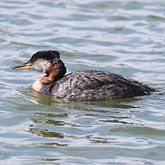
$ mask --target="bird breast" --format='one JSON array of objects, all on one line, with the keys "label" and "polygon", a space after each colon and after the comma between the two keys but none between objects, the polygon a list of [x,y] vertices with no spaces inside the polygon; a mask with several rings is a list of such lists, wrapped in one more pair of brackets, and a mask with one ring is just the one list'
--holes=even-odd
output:
[{"label": "bird breast", "polygon": [[33,90],[37,92],[45,93],[49,93],[50,87],[52,84],[44,85],[41,83],[41,79],[38,79],[33,83],[32,88]]}]

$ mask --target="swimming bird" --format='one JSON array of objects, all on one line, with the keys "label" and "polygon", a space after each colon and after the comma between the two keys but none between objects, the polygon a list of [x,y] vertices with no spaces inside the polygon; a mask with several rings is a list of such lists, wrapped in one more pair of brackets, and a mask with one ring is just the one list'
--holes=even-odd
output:
[{"label": "swimming bird", "polygon": [[106,71],[89,70],[83,71],[79,71],[72,73],[66,74],[66,68],[63,62],[60,58],[60,53],[56,50],[50,50],[46,51],[39,51],[32,55],[29,61],[20,66],[13,67],[18,70],[29,69],[33,69],[44,73],[44,76],[36,80],[32,86],[33,90],[43,93],[47,94],[51,94],[54,98],[62,100],[71,101],[93,101],[108,100],[121,98],[125,98],[137,96],[148,95],[155,91],[155,89],[133,79],[128,78],[117,74]]}]

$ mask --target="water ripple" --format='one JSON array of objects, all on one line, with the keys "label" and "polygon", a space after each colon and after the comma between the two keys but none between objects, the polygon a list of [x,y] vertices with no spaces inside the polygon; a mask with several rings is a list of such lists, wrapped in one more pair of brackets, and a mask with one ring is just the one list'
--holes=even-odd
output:
[{"label": "water ripple", "polygon": [[[136,164],[164,164],[165,132],[165,116],[164,109],[165,93],[164,76],[165,64],[164,50],[165,33],[164,29],[165,25],[165,2],[162,0],[156,1],[150,0],[145,2],[138,0],[115,1],[107,0],[83,0],[85,1],[73,0],[69,1],[59,0],[54,1],[50,0],[23,1],[17,0],[0,0],[0,19],[1,23],[0,28],[0,47],[1,51],[0,56],[0,70],[1,74],[0,85],[0,136],[1,152],[1,164],[35,164]],[[61,56],[70,72],[79,70],[94,69],[106,70],[135,78],[156,88],[160,91],[154,95],[106,102],[88,103],[67,103],[55,102],[51,96],[47,96],[33,92],[31,86],[34,80],[41,75],[35,72],[24,72],[12,70],[12,67],[26,61],[30,58],[31,54],[39,50],[45,50],[48,49],[56,49],[61,51]]]}]

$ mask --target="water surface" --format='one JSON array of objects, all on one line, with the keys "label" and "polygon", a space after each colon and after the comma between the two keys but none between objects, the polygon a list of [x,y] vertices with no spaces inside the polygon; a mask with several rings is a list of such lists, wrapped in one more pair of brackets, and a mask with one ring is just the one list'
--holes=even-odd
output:
[{"label": "water surface", "polygon": [[[63,0],[58,0],[54,1],[50,0],[23,1],[17,0],[0,0],[0,74],[1,72],[0,84],[0,164],[44,164],[145,164],[165,164],[165,87],[164,83],[165,59],[165,2],[162,0],[156,1],[148,0],[144,1],[136,0],[113,1],[109,0],[86,0],[82,1],[76,0],[67,1]],[[134,78],[155,88],[161,92],[148,96],[105,102],[81,103],[70,103],[56,102],[49,96],[38,94],[32,91],[31,86],[34,80],[43,75],[33,71],[29,72],[11,70],[12,67],[28,60],[35,51],[54,49],[61,51],[61,57],[65,63],[69,72],[88,69],[94,69],[114,72]]]}]

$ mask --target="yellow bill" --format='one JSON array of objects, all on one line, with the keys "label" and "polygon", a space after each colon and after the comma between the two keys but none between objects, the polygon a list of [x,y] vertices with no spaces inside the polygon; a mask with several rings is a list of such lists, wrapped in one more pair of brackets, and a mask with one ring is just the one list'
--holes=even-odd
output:
[{"label": "yellow bill", "polygon": [[32,69],[32,64],[28,63],[26,63],[23,65],[13,67],[13,69],[21,70],[25,70]]}]

